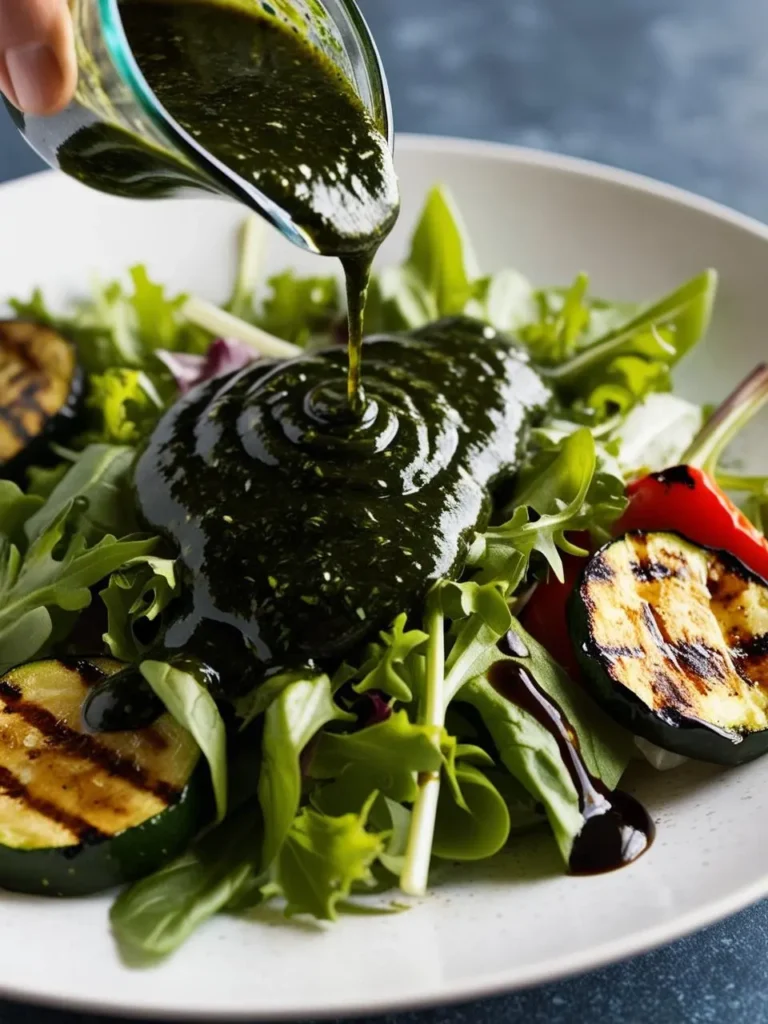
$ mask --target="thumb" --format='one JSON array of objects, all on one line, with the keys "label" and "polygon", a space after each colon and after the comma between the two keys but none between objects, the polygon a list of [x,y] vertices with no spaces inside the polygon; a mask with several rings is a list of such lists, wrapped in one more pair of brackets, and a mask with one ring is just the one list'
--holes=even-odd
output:
[{"label": "thumb", "polygon": [[72,23],[67,0],[0,0],[0,88],[14,105],[26,113],[37,115],[47,115],[60,111],[70,100],[75,89],[77,72],[74,51]]}]

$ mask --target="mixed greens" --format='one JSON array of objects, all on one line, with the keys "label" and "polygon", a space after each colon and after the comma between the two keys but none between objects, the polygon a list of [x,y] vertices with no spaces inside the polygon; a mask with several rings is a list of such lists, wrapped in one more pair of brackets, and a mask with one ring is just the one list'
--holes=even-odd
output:
[{"label": "mixed greens", "polygon": [[[438,581],[420,609],[406,609],[352,658],[271,675],[248,692],[224,698],[193,663],[158,656],[164,632],[189,583],[168,540],[145,533],[132,492],[134,461],[165,411],[191,387],[264,358],[280,358],[345,342],[342,298],[335,278],[300,278],[288,270],[261,286],[263,235],[255,219],[244,225],[239,273],[229,300],[220,308],[188,296],[168,296],[143,267],[132,267],[129,287],[109,281],[63,316],[49,310],[41,293],[10,303],[16,314],[73,342],[85,378],[84,407],[33,466],[0,468],[0,672],[28,663],[107,655],[124,664],[132,694],[149,694],[197,742],[212,785],[208,825],[179,857],[122,892],[112,908],[112,928],[131,958],[166,956],[215,912],[243,913],[269,900],[283,900],[285,912],[332,920],[342,912],[400,910],[403,896],[425,893],[431,860],[472,861],[489,858],[530,829],[549,826],[566,867],[586,821],[584,796],[551,726],[492,683],[488,669],[502,661],[525,672],[535,690],[563,713],[587,773],[606,792],[614,790],[637,749],[632,735],[587,695],[569,664],[559,664],[547,648],[546,629],[526,630],[525,608],[536,588],[560,584],[613,534],[627,507],[627,480],[679,462],[707,417],[704,410],[671,393],[671,372],[707,331],[717,278],[708,270],[648,307],[593,299],[585,273],[566,288],[537,288],[512,268],[481,276],[466,232],[446,190],[430,192],[404,264],[383,270],[372,282],[365,332],[412,331],[444,316],[470,316],[519,341],[557,398],[547,419],[533,430],[521,472],[499,489],[490,526],[474,538],[461,579]],[[768,505],[766,480],[727,473],[723,485],[747,495],[758,527]]]}]

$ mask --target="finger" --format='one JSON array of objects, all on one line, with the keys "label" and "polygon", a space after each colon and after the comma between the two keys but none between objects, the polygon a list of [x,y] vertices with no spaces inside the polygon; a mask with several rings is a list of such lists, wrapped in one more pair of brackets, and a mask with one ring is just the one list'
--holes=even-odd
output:
[{"label": "finger", "polygon": [[70,101],[76,85],[76,65],[74,53],[73,30],[67,0],[0,0],[0,88],[14,105],[25,112],[37,115],[47,115],[59,111]]}]

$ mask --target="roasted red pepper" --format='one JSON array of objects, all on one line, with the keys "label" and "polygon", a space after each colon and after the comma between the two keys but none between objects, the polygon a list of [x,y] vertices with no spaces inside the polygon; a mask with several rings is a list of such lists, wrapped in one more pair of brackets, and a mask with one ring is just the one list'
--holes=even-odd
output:
[{"label": "roasted red pepper", "polygon": [[[768,580],[768,540],[747,518],[717,484],[713,473],[719,457],[727,445],[768,399],[768,366],[762,364],[736,390],[713,415],[685,454],[681,465],[636,479],[627,486],[628,507],[613,528],[616,535],[635,530],[672,530],[700,545],[729,551],[755,572]],[[564,558],[565,578],[563,584],[553,577],[537,587],[521,614],[522,624],[575,679],[580,673],[570,639],[566,615],[567,602],[585,564],[583,559],[569,555]],[[590,549],[590,535],[582,533],[569,538],[585,549]]]},{"label": "roasted red pepper", "polygon": [[763,578],[768,579],[768,541],[721,489],[709,473],[692,465],[682,465],[650,475],[631,483],[627,489],[629,505],[616,526],[617,533],[639,530],[667,530],[679,533],[696,544],[728,551]]}]

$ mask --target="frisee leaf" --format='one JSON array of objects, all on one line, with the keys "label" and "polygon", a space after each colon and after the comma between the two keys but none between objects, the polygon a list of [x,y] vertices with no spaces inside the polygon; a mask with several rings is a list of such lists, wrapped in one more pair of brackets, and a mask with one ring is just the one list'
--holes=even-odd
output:
[{"label": "frisee leaf", "polygon": [[144,371],[115,367],[100,374],[90,375],[87,406],[95,415],[97,424],[88,434],[93,440],[113,445],[136,445],[151,433],[165,407],[156,387]]},{"label": "frisee leaf", "polygon": [[321,920],[336,920],[338,903],[347,899],[355,884],[374,885],[375,881],[370,868],[385,850],[386,834],[368,832],[366,827],[370,804],[359,813],[333,817],[320,814],[310,808],[305,808],[291,825],[277,859],[275,877],[286,900],[286,916],[307,912]]},{"label": "frisee leaf", "polygon": [[225,725],[213,697],[192,671],[187,671],[164,662],[145,660],[140,665],[141,674],[175,720],[192,735],[208,763],[216,804],[218,821],[224,820],[227,808],[227,746]]}]

